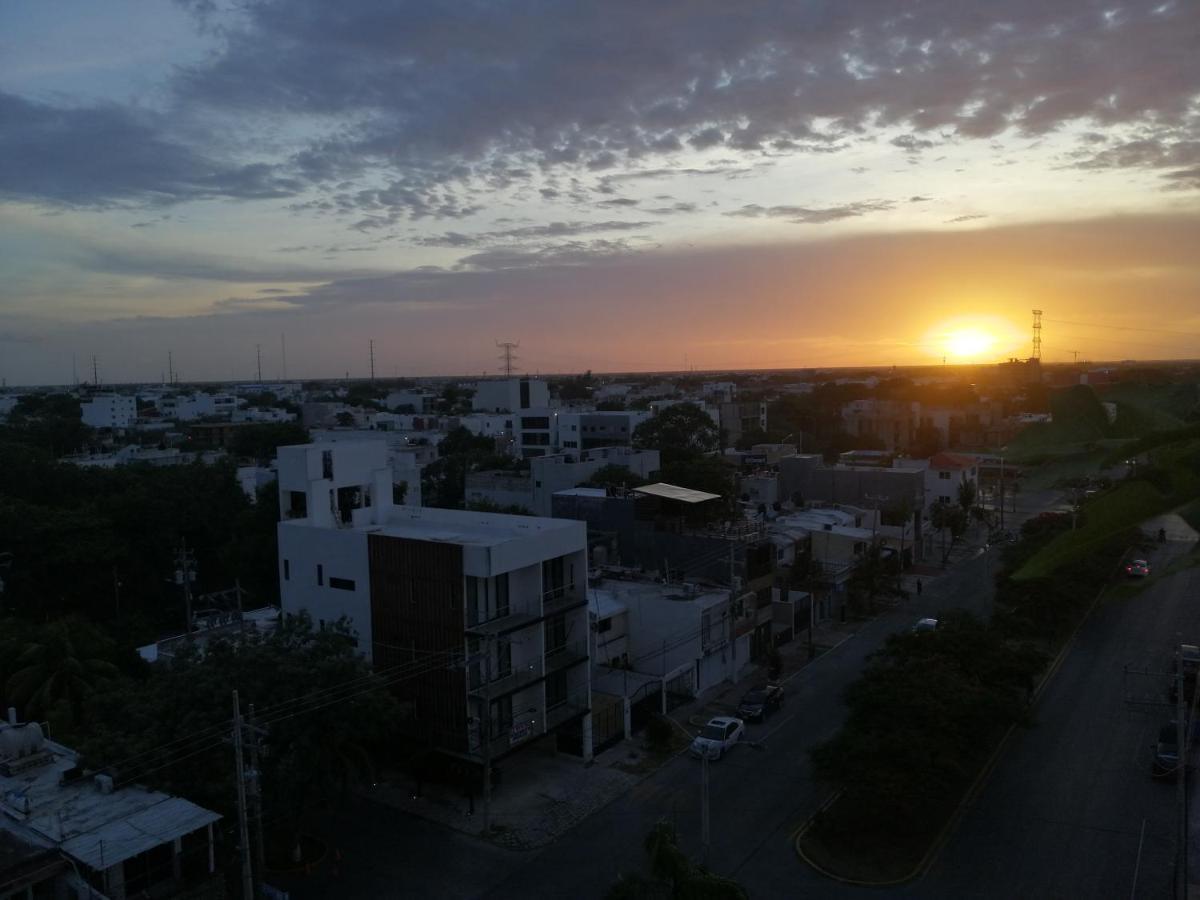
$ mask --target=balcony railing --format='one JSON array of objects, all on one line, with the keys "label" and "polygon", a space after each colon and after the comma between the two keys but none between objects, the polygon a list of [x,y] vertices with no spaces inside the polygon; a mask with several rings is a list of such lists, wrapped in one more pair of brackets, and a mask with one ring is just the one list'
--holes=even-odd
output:
[{"label": "balcony railing", "polygon": [[570,584],[548,590],[543,595],[543,615],[550,616],[586,604],[586,596],[581,592],[577,591],[574,584]]},{"label": "balcony railing", "polygon": [[499,634],[515,631],[540,621],[540,616],[510,607],[508,612],[485,621],[467,625],[466,630],[467,634],[480,635]]},{"label": "balcony railing", "polygon": [[589,656],[587,641],[576,641],[563,644],[556,647],[547,647],[545,654],[545,666],[547,673],[553,672],[588,660]]},{"label": "balcony railing", "polygon": [[496,698],[516,691],[541,679],[545,673],[542,660],[535,658],[519,665],[515,664],[509,673],[494,677],[489,684],[484,684],[481,678],[477,684],[470,684],[470,694],[474,696]]}]

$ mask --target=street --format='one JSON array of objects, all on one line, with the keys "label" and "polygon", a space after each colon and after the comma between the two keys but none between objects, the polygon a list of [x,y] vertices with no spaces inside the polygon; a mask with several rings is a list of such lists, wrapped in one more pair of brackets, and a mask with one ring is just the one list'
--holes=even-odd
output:
[{"label": "street", "polygon": [[[1173,876],[1176,818],[1174,786],[1150,780],[1151,747],[1160,724],[1173,716],[1165,704],[1166,675],[1126,675],[1124,668],[1166,673],[1177,642],[1200,635],[1200,605],[1193,603],[1199,574],[1192,568],[1168,574],[1167,565],[1194,545],[1171,542],[1150,557],[1156,574],[1146,583],[1111,590],[1084,625],[1037,707],[1035,727],[1016,731],[972,807],[968,809],[924,880],[887,891],[887,895],[937,898],[994,897],[1130,896],[1137,868],[1136,897],[1163,897]],[[794,832],[827,798],[829,789],[813,782],[807,749],[837,732],[845,715],[841,692],[857,678],[867,657],[891,634],[945,608],[964,608],[982,616],[990,614],[992,559],[978,551],[927,584],[923,594],[863,625],[851,638],[788,678],[786,707],[762,723],[749,723],[747,738],[764,749],[741,746],[710,767],[711,843],[708,868],[743,883],[754,897],[862,895],[866,890],[830,881],[804,865],[794,852]],[[686,755],[675,758],[632,789],[542,850],[515,853],[361,801],[356,813],[344,817],[345,860],[335,891],[347,897],[427,895],[433,884],[446,895],[488,897],[602,897],[621,871],[644,869],[643,838],[658,820],[674,822],[683,851],[700,860],[700,764]],[[323,896],[335,889],[327,874],[288,883],[295,897]],[[360,843],[354,835],[370,830],[375,836]],[[1030,513],[1046,499],[1029,497]]]}]

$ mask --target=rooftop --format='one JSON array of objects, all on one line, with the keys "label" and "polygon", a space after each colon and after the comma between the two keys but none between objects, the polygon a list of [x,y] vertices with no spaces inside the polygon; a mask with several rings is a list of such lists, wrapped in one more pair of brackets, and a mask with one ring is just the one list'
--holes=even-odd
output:
[{"label": "rooftop", "polygon": [[131,784],[109,792],[102,790],[95,778],[80,771],[78,755],[67,747],[45,740],[40,752],[45,761],[33,763],[36,754],[23,758],[24,767],[12,775],[0,775],[0,808],[8,817],[7,827],[20,838],[36,844],[57,846],[76,861],[99,871],[220,820],[220,815],[183,799]]},{"label": "rooftop", "polygon": [[574,520],[422,507],[394,507],[386,523],[368,525],[355,529],[396,537],[477,546],[495,546],[512,541],[528,539],[543,534],[579,529],[582,524]]}]

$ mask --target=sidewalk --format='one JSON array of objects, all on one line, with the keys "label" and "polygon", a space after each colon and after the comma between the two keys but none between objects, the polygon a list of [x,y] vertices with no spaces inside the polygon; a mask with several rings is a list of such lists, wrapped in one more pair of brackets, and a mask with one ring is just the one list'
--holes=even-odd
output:
[{"label": "sidewalk", "polygon": [[[498,763],[500,776],[492,791],[490,841],[505,849],[527,850],[545,846],[585,818],[622,796],[683,750],[665,758],[649,753],[640,734],[598,754],[590,765],[555,751],[553,735],[545,737]],[[404,777],[376,784],[359,792],[365,799],[429,820],[470,835],[483,837],[483,797],[469,797],[460,789],[440,784],[422,784],[419,797],[415,781]],[[713,715],[733,712],[748,687],[766,680],[765,666],[749,666],[737,684],[724,684],[714,692],[674,709],[669,715],[682,731],[692,735]],[[814,629],[813,642],[817,658],[851,636],[861,623],[851,621],[844,624],[827,623]],[[808,664],[807,632],[803,632],[781,648],[784,680]]]},{"label": "sidewalk", "polygon": [[[555,752],[552,734],[533,743],[497,764],[500,773],[491,795],[491,841],[506,849],[525,850],[542,847],[634,786],[643,777],[621,769],[637,741],[626,741],[596,756],[592,764]],[[461,789],[441,784],[422,784],[420,797],[416,795],[416,784],[410,778],[379,784],[359,792],[366,798],[465,833],[483,837],[483,797],[468,797]]]}]

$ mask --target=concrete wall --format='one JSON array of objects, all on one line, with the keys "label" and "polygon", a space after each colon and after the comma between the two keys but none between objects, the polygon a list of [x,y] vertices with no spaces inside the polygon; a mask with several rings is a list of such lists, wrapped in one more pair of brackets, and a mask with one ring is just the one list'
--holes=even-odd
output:
[{"label": "concrete wall", "polygon": [[[295,522],[281,522],[277,525],[281,607],[286,615],[307,611],[317,625],[322,619],[329,624],[344,615],[350,618],[359,637],[359,649],[369,658],[371,654],[371,628],[369,566],[366,533],[347,529],[317,528]],[[356,583],[353,591],[330,587],[330,577],[349,579]],[[323,584],[318,584],[317,569],[319,565]]]}]

